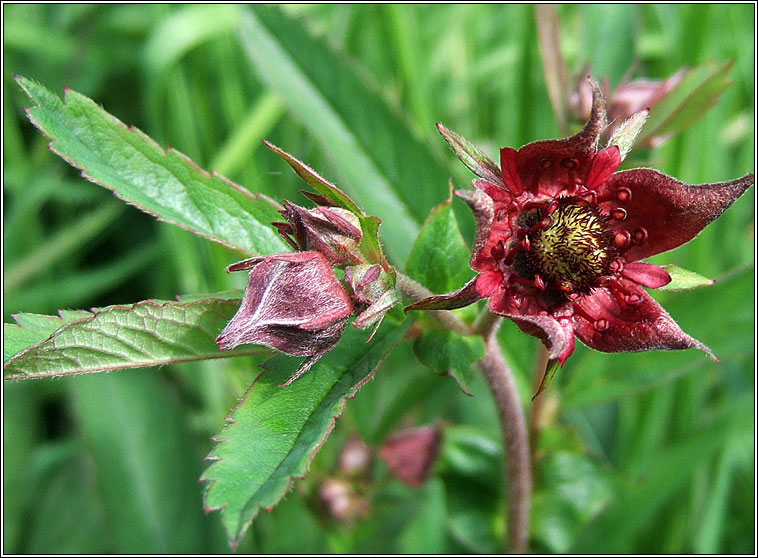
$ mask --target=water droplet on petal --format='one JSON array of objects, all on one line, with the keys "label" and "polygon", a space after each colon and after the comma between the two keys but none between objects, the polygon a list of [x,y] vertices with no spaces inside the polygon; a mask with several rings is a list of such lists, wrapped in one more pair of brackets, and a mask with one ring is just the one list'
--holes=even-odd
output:
[{"label": "water droplet on petal", "polygon": [[593,324],[594,329],[598,332],[603,332],[609,329],[610,325],[607,319],[602,318],[597,320],[596,319],[594,323]]},{"label": "water droplet on petal", "polygon": [[574,169],[578,166],[578,161],[574,158],[565,158],[560,163],[561,167],[567,170]]},{"label": "water droplet on petal", "polygon": [[634,244],[640,245],[646,241],[648,236],[648,231],[643,227],[641,227],[636,229],[632,235],[632,240]]},{"label": "water droplet on petal", "polygon": [[625,187],[617,188],[616,194],[616,198],[619,202],[624,203],[628,202],[631,198],[632,195],[631,190]]}]

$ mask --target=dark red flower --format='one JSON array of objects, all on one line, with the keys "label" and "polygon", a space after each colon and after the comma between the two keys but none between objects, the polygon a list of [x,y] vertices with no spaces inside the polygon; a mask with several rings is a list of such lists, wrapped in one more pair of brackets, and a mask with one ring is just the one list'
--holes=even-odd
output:
[{"label": "dark red flower", "polygon": [[584,130],[567,139],[539,141],[515,150],[507,147],[500,150],[500,167],[465,139],[438,124],[441,133],[467,167],[478,176],[473,191],[455,191],[474,211],[477,229],[470,265],[479,275],[458,292],[427,298],[407,309],[454,309],[487,297],[490,311],[513,320],[524,332],[539,337],[549,349],[549,357],[564,363],[574,348],[574,336],[590,347],[603,352],[698,348],[713,356],[706,346],[684,333],[667,313],[642,287],[659,288],[671,280],[663,268],[639,261],[688,242],[735,201],[754,182],[753,173],[729,182],[690,186],[649,168],[615,172],[622,159],[617,144],[598,151],[598,139],[606,124],[605,102],[598,86],[593,81],[593,109]]},{"label": "dark red flower", "polygon": [[252,258],[230,265],[227,271],[251,270],[240,308],[215,341],[221,349],[231,349],[239,345],[251,343],[267,346],[291,355],[308,357],[285,385],[290,383],[306,371],[339,341],[347,321],[353,310],[352,303],[324,256],[317,252],[301,252]]}]

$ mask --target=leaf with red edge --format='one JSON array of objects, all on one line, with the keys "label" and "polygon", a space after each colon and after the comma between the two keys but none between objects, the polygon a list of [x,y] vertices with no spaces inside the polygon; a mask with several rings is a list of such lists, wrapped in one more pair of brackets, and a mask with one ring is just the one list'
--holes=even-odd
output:
[{"label": "leaf with red edge", "polygon": [[496,185],[502,184],[501,172],[496,163],[485,154],[482,150],[465,138],[447,128],[442,123],[437,123],[437,127],[440,133],[463,164],[476,175]]},{"label": "leaf with red edge", "polygon": [[269,510],[280,501],[291,487],[292,479],[304,476],[313,457],[334,427],[335,419],[341,414],[346,398],[351,397],[370,379],[394,345],[400,341],[409,326],[392,324],[386,321],[369,344],[365,343],[366,333],[351,328],[347,329],[340,344],[315,365],[311,371],[287,387],[278,387],[291,376],[298,364],[297,360],[282,356],[275,357],[265,365],[266,369],[250,387],[235,410],[227,419],[230,423],[215,439],[218,443],[207,459],[213,462],[200,479],[209,482],[205,494],[205,510],[220,510],[230,543],[234,548],[262,507]]},{"label": "leaf with red edge", "polygon": [[50,148],[71,165],[81,170],[84,177],[111,190],[120,198],[163,221],[174,224],[236,250],[252,254],[268,254],[290,251],[289,247],[269,224],[280,218],[277,204],[262,195],[254,195],[223,177],[203,170],[182,154],[172,149],[165,150],[136,128],[130,128],[105,111],[89,98],[67,89],[63,100],[35,82],[17,75],[16,80],[36,105],[26,110],[30,119],[51,140]]},{"label": "leaf with red edge", "polygon": [[[19,334],[29,322],[29,315],[21,315],[18,320],[21,327],[5,323],[4,337],[5,345],[10,341],[18,352],[4,363],[4,380],[50,377],[122,369],[156,366],[198,360],[265,353],[269,350],[259,346],[249,345],[230,351],[219,351],[213,340],[239,307],[239,300],[206,299],[194,302],[159,302],[150,300],[130,305],[112,306],[90,312],[64,312],[62,321],[52,317],[36,317],[35,335],[26,338],[30,345],[22,346]],[[53,333],[48,330],[57,325]],[[69,317],[74,320],[66,322]]]}]

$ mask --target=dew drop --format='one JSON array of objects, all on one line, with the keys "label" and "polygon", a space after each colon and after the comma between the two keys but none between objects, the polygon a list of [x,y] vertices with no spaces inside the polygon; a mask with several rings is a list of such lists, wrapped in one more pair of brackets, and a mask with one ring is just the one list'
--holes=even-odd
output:
[{"label": "dew drop", "polygon": [[610,325],[607,319],[601,318],[602,319],[595,320],[593,324],[594,329],[598,332],[603,332],[609,329]]},{"label": "dew drop", "polygon": [[631,198],[632,195],[631,190],[625,187],[619,187],[616,192],[616,198],[619,202],[624,203],[628,202]]},{"label": "dew drop", "polygon": [[646,241],[648,236],[648,231],[643,227],[635,229],[635,230],[632,236],[632,242],[635,244],[640,245]]},{"label": "dew drop", "polygon": [[547,169],[553,166],[553,159],[551,158],[545,158],[540,161],[539,165],[541,169]]},{"label": "dew drop", "polygon": [[578,161],[574,158],[565,158],[560,163],[561,167],[567,170],[575,169],[578,165]]}]

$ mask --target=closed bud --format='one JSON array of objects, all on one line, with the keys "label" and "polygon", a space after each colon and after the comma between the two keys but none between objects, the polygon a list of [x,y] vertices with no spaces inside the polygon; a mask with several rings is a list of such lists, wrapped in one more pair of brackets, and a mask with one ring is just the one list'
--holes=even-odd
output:
[{"label": "closed bud", "polygon": [[427,480],[432,466],[438,456],[441,439],[441,432],[437,427],[431,426],[408,428],[398,432],[385,439],[380,449],[380,456],[385,462],[392,473],[406,484],[412,487],[418,487]]},{"label": "closed bud", "polygon": [[345,280],[353,291],[356,302],[362,307],[362,311],[355,320],[356,327],[366,328],[376,324],[375,332],[387,311],[400,301],[395,286],[393,277],[378,264],[370,265],[364,264],[345,268]]},{"label": "closed bud", "polygon": [[297,251],[313,251],[322,253],[331,265],[341,267],[362,263],[359,247],[362,236],[359,220],[351,211],[337,207],[319,206],[310,210],[285,201],[282,213],[287,223],[276,223],[280,233]]},{"label": "closed bud", "polygon": [[301,252],[252,258],[229,266],[228,271],[250,270],[248,282],[240,308],[215,341],[221,349],[230,349],[243,344],[258,344],[273,348],[290,355],[308,357],[285,386],[306,371],[322,356],[338,343],[347,321],[353,310],[353,305],[324,256],[317,252]]}]

